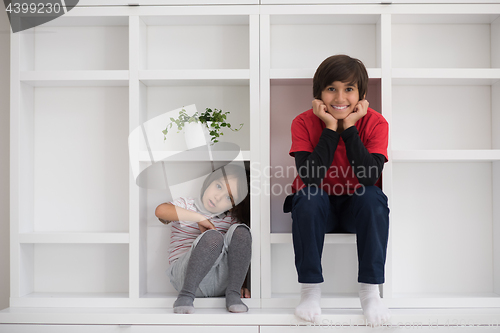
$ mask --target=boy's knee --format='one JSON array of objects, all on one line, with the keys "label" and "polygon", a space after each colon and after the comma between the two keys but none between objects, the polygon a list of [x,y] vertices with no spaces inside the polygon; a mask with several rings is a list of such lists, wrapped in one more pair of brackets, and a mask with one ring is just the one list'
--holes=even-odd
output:
[{"label": "boy's knee", "polygon": [[360,186],[355,190],[354,195],[355,196],[360,200],[365,201],[370,201],[375,200],[379,198],[385,199],[387,202],[387,198],[380,188],[376,186]]},{"label": "boy's knee", "polygon": [[385,215],[389,213],[388,200],[386,196],[379,187],[375,186],[362,186],[356,190],[354,195],[358,209],[368,209],[376,214]]}]

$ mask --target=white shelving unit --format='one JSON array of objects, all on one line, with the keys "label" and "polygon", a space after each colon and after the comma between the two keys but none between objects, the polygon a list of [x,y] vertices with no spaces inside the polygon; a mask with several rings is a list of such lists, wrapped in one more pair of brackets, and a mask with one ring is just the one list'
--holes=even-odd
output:
[{"label": "white shelving unit", "polygon": [[[500,162],[499,119],[499,67],[500,17],[497,5],[462,5],[348,6],[269,6],[261,9],[261,113],[271,120],[262,126],[271,132],[264,159],[276,176],[262,185],[270,189],[263,204],[262,230],[270,230],[271,234],[262,234],[262,253],[272,253],[262,259],[263,281],[272,281],[262,286],[262,307],[293,307],[297,304],[299,287],[297,281],[283,278],[294,274],[291,238],[282,233],[291,233],[291,217],[282,213],[282,202],[287,193],[276,191],[291,183],[296,174],[293,163],[282,143],[290,141],[290,126],[293,118],[310,107],[312,96],[312,76],[317,65],[330,54],[344,53],[361,59],[368,68],[370,79],[367,99],[372,107],[383,114],[390,124],[391,134],[389,151],[390,159],[384,168],[383,189],[390,199],[391,215],[391,233],[383,292],[386,303],[393,307],[440,307],[499,306],[499,215],[496,205]],[[354,242],[345,242],[347,235],[328,235],[323,260],[327,282],[323,284],[322,306],[344,308],[359,307],[355,284],[357,265]],[[342,262],[335,256],[340,254],[352,259]],[[286,272],[280,273],[280,268],[286,260]]]},{"label": "white shelving unit", "polygon": [[[108,1],[106,6],[83,0],[67,14],[44,25],[12,35],[11,94],[11,308],[0,313],[0,323],[143,325],[132,332],[158,332],[152,325],[191,325],[237,326],[250,332],[279,332],[289,324],[299,300],[291,237],[291,216],[282,213],[282,204],[295,174],[293,159],[289,156],[291,120],[312,106],[312,75],[321,61],[332,54],[345,53],[362,60],[368,68],[370,79],[367,99],[371,107],[383,114],[390,124],[389,162],[384,167],[383,188],[390,200],[391,226],[383,296],[397,320],[428,318],[460,318],[465,315],[480,323],[495,317],[500,310],[500,113],[500,4],[404,4],[403,0],[385,4],[368,0],[355,5],[332,1],[233,1],[207,6],[201,0],[181,6],[178,2]],[[127,142],[129,133],[145,122],[168,111],[195,103],[199,111],[213,106],[231,112],[231,122],[245,124],[241,132],[225,134],[223,141],[238,143],[251,176],[251,227],[253,232],[250,313],[229,318],[221,314],[224,298],[196,299],[201,314],[190,321],[168,314],[177,295],[165,275],[170,230],[155,220],[154,208],[164,200],[162,191],[138,188],[130,167]],[[362,320],[357,292],[357,263],[355,235],[338,234],[325,236],[323,302],[326,318],[337,321]],[[140,152],[137,163],[147,163],[177,153],[179,141],[159,139],[150,143],[151,153]],[[94,308],[101,308],[109,317],[99,316]]]}]

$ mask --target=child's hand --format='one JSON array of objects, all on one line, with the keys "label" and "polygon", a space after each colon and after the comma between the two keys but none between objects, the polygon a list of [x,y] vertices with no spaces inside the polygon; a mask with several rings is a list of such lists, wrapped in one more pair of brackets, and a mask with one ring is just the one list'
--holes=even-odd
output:
[{"label": "child's hand", "polygon": [[357,103],[352,112],[345,118],[343,122],[344,126],[344,130],[350,127],[355,125],[356,122],[367,114],[367,110],[369,105],[369,103],[365,98]]},{"label": "child's hand", "polygon": [[216,230],[216,229],[212,222],[207,219],[198,222],[198,226],[201,232],[202,233],[210,229]]},{"label": "child's hand", "polygon": [[313,113],[325,123],[326,127],[335,131],[337,130],[338,125],[338,121],[331,114],[327,112],[327,107],[322,100],[318,99],[315,99],[312,101]]},{"label": "child's hand", "polygon": [[251,296],[250,292],[246,287],[242,287],[240,292],[241,294],[241,298],[250,298]]}]

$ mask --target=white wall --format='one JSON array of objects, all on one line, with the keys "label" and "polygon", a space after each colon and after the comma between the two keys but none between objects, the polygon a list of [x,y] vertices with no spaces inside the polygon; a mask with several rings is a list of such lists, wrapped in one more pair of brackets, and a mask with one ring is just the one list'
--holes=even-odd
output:
[{"label": "white wall", "polygon": [[9,306],[9,141],[9,120],[10,98],[10,27],[8,17],[5,12],[3,4],[0,4],[0,310]]}]

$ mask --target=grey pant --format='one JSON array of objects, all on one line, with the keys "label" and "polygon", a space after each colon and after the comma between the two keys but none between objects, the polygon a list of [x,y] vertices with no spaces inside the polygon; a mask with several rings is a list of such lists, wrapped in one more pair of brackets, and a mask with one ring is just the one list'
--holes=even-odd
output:
[{"label": "grey pant", "polygon": [[[238,227],[245,227],[250,230],[245,224],[233,224],[224,236],[224,246],[219,256],[206,276],[204,277],[196,291],[195,296],[198,297],[211,297],[224,296],[227,287],[229,272],[227,253],[232,237],[234,230]],[[189,251],[173,262],[167,271],[171,283],[177,291],[181,291],[184,281],[187,267],[192,251],[196,246],[205,233],[201,233],[194,241]]]}]

